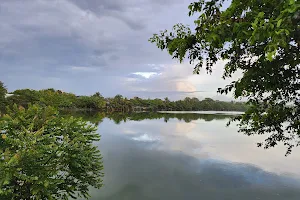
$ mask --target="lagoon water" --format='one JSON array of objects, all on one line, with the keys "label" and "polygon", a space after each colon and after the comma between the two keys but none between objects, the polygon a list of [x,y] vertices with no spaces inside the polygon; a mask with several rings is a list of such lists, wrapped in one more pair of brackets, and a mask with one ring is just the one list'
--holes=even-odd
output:
[{"label": "lagoon water", "polygon": [[187,114],[181,113],[160,113],[155,116],[145,113],[139,117],[129,116],[106,118],[99,124],[99,134],[101,134],[101,141],[97,144],[102,153],[105,170],[104,185],[100,190],[91,189],[91,200],[163,200],[167,199],[178,200],[188,199],[237,200],[252,200],[256,199],[271,200],[300,200],[300,149],[295,148],[290,156],[285,157],[285,148],[280,146],[267,150],[256,147],[256,143],[262,141],[266,136],[254,136],[250,137],[237,132],[237,128],[234,124],[226,128],[229,115],[225,113],[218,114],[206,113],[191,113]]}]

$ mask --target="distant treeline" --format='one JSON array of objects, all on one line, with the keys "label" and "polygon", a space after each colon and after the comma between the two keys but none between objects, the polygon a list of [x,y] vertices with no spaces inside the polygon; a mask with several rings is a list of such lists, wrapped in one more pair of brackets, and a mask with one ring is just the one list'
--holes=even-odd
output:
[{"label": "distant treeline", "polygon": [[76,96],[75,94],[63,92],[59,90],[51,89],[39,90],[22,89],[13,91],[6,99],[6,105],[18,104],[26,107],[29,104],[37,104],[56,107],[56,108],[68,110],[91,110],[111,112],[119,112],[142,111],[193,111],[207,111],[211,110],[218,111],[246,111],[247,105],[242,102],[232,102],[216,101],[210,98],[206,98],[203,100],[187,97],[183,100],[171,101],[166,97],[165,99],[144,99],[136,97],[130,99],[117,94],[114,98],[105,98],[98,92],[90,96]]}]

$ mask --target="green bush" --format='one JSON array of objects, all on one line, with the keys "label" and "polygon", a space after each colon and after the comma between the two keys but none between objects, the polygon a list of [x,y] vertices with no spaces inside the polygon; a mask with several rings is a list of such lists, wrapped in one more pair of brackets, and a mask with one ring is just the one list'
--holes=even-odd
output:
[{"label": "green bush", "polygon": [[96,127],[86,122],[79,118],[67,117],[61,117],[57,111],[50,107],[42,107],[35,105],[29,105],[28,109],[14,105],[11,109],[8,109],[7,114],[0,118],[0,175],[0,199],[65,199],[69,197],[82,197],[87,198],[90,186],[97,188],[102,187],[103,169],[102,158],[100,152],[93,143],[100,140],[100,135],[96,133]]}]

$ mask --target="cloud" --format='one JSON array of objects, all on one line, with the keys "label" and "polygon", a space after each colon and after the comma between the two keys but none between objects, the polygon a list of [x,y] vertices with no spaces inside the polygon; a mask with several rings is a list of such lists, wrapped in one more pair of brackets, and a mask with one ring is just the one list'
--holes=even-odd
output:
[{"label": "cloud", "polygon": [[176,90],[179,91],[187,92],[191,92],[191,93],[196,91],[196,87],[191,83],[187,82],[176,82]]},{"label": "cloud", "polygon": [[87,72],[93,72],[97,69],[91,67],[79,66],[74,66],[70,67],[71,72],[72,71]]},{"label": "cloud", "polygon": [[[21,1],[11,0],[13,1],[0,1],[0,17],[1,21],[0,28],[0,80],[4,81],[10,91],[20,88],[29,87],[36,89],[41,89],[45,87],[56,87],[79,94],[89,94],[99,91],[105,95],[113,96],[118,93],[130,97],[139,95],[145,97],[162,97],[169,95],[175,99],[182,98],[188,95],[198,97],[207,95],[212,96],[216,95],[217,86],[224,84],[219,76],[197,76],[192,74],[193,66],[186,63],[181,64],[171,59],[167,52],[161,52],[155,45],[148,42],[148,38],[161,29],[170,29],[175,23],[182,22],[186,24],[192,24],[194,19],[187,17],[187,7],[192,0],[168,0],[164,1],[154,0],[100,0],[91,0],[87,1],[75,0],[63,0],[45,1],[41,0]],[[48,81],[47,77],[52,77],[52,81]],[[20,76],[25,82],[20,82]],[[208,90],[212,93],[204,93]]]},{"label": "cloud", "polygon": [[154,76],[161,75],[161,73],[153,72],[136,72],[132,73],[132,74],[144,77],[145,78],[149,79],[149,78]]},{"label": "cloud", "polygon": [[[204,69],[198,76],[192,73],[193,69],[193,65],[187,63],[163,64],[149,64],[152,68],[156,68],[159,72],[159,77],[148,72],[143,72],[150,77],[142,79],[139,76],[133,77],[134,79],[125,80],[125,85],[129,90],[134,91],[137,96],[141,95],[145,97],[157,97],[162,98],[168,96],[172,99],[178,99],[183,98],[187,96],[192,97],[196,97],[202,99],[206,97],[210,97],[215,99],[228,101],[232,99],[230,96],[221,95],[216,92],[218,88],[230,83],[233,79],[224,80],[221,78],[223,73],[223,68],[227,61],[219,61],[213,68],[213,74],[207,74]],[[239,77],[241,73],[237,73],[234,78],[235,79]],[[155,72],[156,75],[158,72]]]}]

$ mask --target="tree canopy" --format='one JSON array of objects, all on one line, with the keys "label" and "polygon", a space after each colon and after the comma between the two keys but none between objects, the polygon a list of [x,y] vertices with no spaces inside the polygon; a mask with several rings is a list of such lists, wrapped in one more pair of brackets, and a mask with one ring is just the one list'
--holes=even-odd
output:
[{"label": "tree canopy", "polygon": [[93,142],[98,141],[100,137],[96,130],[97,127],[78,118],[68,117],[61,117],[55,109],[48,107],[40,107],[36,105],[31,106],[27,109],[14,105],[0,120],[0,130],[1,134],[0,141],[0,200],[23,199],[23,200],[36,199],[65,199],[79,197],[87,198],[90,187],[100,188],[102,185],[103,171],[102,158],[100,152]]},{"label": "tree canopy", "polygon": [[7,94],[7,90],[4,85],[3,82],[0,81],[0,113],[4,110],[6,103],[5,95]]},{"label": "tree canopy", "polygon": [[223,93],[233,92],[235,98],[243,97],[247,99],[250,106],[244,115],[235,118],[239,123],[240,131],[248,135],[257,134],[268,134],[268,138],[257,146],[272,147],[282,141],[287,147],[287,153],[291,152],[292,147],[300,145],[300,91],[300,83],[299,79],[300,73],[300,4],[298,0],[232,0],[227,8],[228,1],[220,0],[201,0],[188,5],[188,15],[195,17],[195,26],[194,30],[182,24],[176,24],[171,32],[166,30],[154,35],[149,41],[156,44],[162,50],[166,49],[172,57],[182,62],[186,59],[195,65],[194,72],[198,74],[203,66],[208,72],[212,72],[212,66],[219,60],[225,60],[223,79],[230,78],[237,70],[242,72],[242,77],[223,87],[218,89],[218,92]]},{"label": "tree canopy", "polygon": [[112,98],[105,98],[98,92],[90,96],[77,96],[71,93],[62,92],[59,90],[50,89],[40,90],[21,89],[13,92],[14,95],[7,98],[6,101],[7,105],[17,104],[25,107],[29,104],[37,104],[55,107],[55,108],[71,110],[92,110],[114,112],[127,112],[135,110],[153,111],[166,110],[189,111],[193,110],[195,111],[204,110],[227,111],[245,111],[247,107],[244,102],[234,102],[216,101],[210,98],[206,98],[202,100],[194,97],[193,98],[187,97],[182,100],[171,101],[167,96],[164,100],[156,98],[154,99],[144,99],[137,97],[129,99],[119,94]]},{"label": "tree canopy", "polygon": [[25,89],[18,89],[11,93],[14,95],[7,98],[7,105],[11,105],[15,104],[24,106],[25,107],[29,104],[36,104],[50,106],[57,108],[74,109],[72,108],[83,109],[90,109],[99,110],[105,108],[105,100],[98,91],[96,94],[89,96],[77,96],[71,93],[63,92],[60,90],[56,90],[52,88],[48,89],[39,90]]}]

